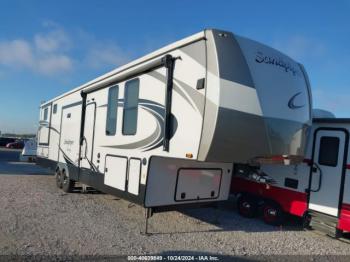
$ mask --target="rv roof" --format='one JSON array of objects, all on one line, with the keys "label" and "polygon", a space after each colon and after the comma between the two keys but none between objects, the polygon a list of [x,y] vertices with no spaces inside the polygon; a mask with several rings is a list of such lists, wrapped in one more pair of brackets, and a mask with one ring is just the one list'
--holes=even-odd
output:
[{"label": "rv roof", "polygon": [[200,32],[168,45],[153,52],[124,65],[113,70],[84,84],[73,89],[42,104],[41,103],[41,107],[42,107],[52,102],[70,94],[75,92],[86,88],[100,81],[129,69],[140,64],[166,53],[170,51],[189,44],[200,40],[205,38],[205,30]]}]

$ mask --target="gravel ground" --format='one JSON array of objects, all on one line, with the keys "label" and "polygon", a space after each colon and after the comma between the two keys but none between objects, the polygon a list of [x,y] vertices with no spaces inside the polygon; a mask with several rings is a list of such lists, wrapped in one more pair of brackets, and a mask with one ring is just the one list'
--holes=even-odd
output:
[{"label": "gravel ground", "polygon": [[[150,236],[145,236],[140,233],[144,226],[144,210],[140,207],[110,195],[73,193],[67,194],[56,188],[53,176],[47,174],[46,170],[42,170],[28,174],[6,173],[6,164],[0,162],[0,255],[120,255],[153,254],[218,254],[231,256],[264,255],[278,254],[289,255],[350,255],[350,244],[324,236],[318,235],[310,231],[303,231],[297,223],[289,222],[287,226],[281,227],[268,226],[258,219],[244,219],[234,212],[233,204],[228,203],[217,209],[208,208],[202,209],[189,209],[183,212],[168,212],[155,214],[149,221]],[[32,165],[11,163],[22,168],[33,169]]]}]

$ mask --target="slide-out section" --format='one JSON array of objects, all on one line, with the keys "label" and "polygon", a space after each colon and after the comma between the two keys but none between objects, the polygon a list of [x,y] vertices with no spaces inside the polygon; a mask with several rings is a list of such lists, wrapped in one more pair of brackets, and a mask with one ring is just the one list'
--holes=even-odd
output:
[{"label": "slide-out section", "polygon": [[161,157],[152,157],[150,160],[146,188],[145,207],[169,206],[181,204],[200,203],[222,200],[226,200],[228,198],[232,169],[232,163],[215,163],[201,162],[192,160]]},{"label": "slide-out section", "polygon": [[214,199],[219,196],[220,186],[222,175],[222,169],[200,168],[182,168],[178,170],[176,185],[176,194],[175,201],[184,201],[197,200]]}]

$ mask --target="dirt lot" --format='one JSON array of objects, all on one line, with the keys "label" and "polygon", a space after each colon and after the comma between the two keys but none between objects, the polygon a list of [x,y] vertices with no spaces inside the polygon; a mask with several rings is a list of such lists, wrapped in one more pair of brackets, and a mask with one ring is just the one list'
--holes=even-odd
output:
[{"label": "dirt lot", "polygon": [[228,256],[267,255],[277,254],[292,255],[329,255],[333,254],[342,255],[350,255],[350,244],[313,233],[309,231],[303,231],[297,223],[290,221],[287,226],[279,227],[268,226],[258,219],[243,219],[234,211],[233,203],[227,203],[217,210],[209,208],[203,209],[190,209],[183,212],[170,212],[155,214],[150,220],[150,230],[153,234],[149,236],[145,236],[140,233],[144,225],[144,210],[140,207],[110,195],[100,194],[86,194],[76,193],[66,194],[56,188],[53,176],[45,170],[29,164],[16,163],[16,153],[0,150],[0,255],[8,255],[13,254],[24,255],[105,255],[166,254],[220,254]]}]

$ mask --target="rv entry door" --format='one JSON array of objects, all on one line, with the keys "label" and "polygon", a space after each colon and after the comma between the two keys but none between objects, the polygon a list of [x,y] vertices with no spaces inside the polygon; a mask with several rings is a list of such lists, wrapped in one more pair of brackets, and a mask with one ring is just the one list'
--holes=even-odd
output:
[{"label": "rv entry door", "polygon": [[81,168],[86,168],[95,171],[95,168],[93,162],[94,139],[95,137],[95,129],[96,107],[96,103],[94,101],[86,103],[85,120],[84,127],[83,142],[81,146],[81,150],[80,154],[81,160]]},{"label": "rv entry door", "polygon": [[339,206],[342,196],[342,192],[344,172],[344,156],[347,139],[347,135],[345,131],[340,129],[320,128],[315,131],[313,150],[313,165],[310,171],[310,176],[309,193],[310,191],[308,209],[336,217],[338,216]]}]

